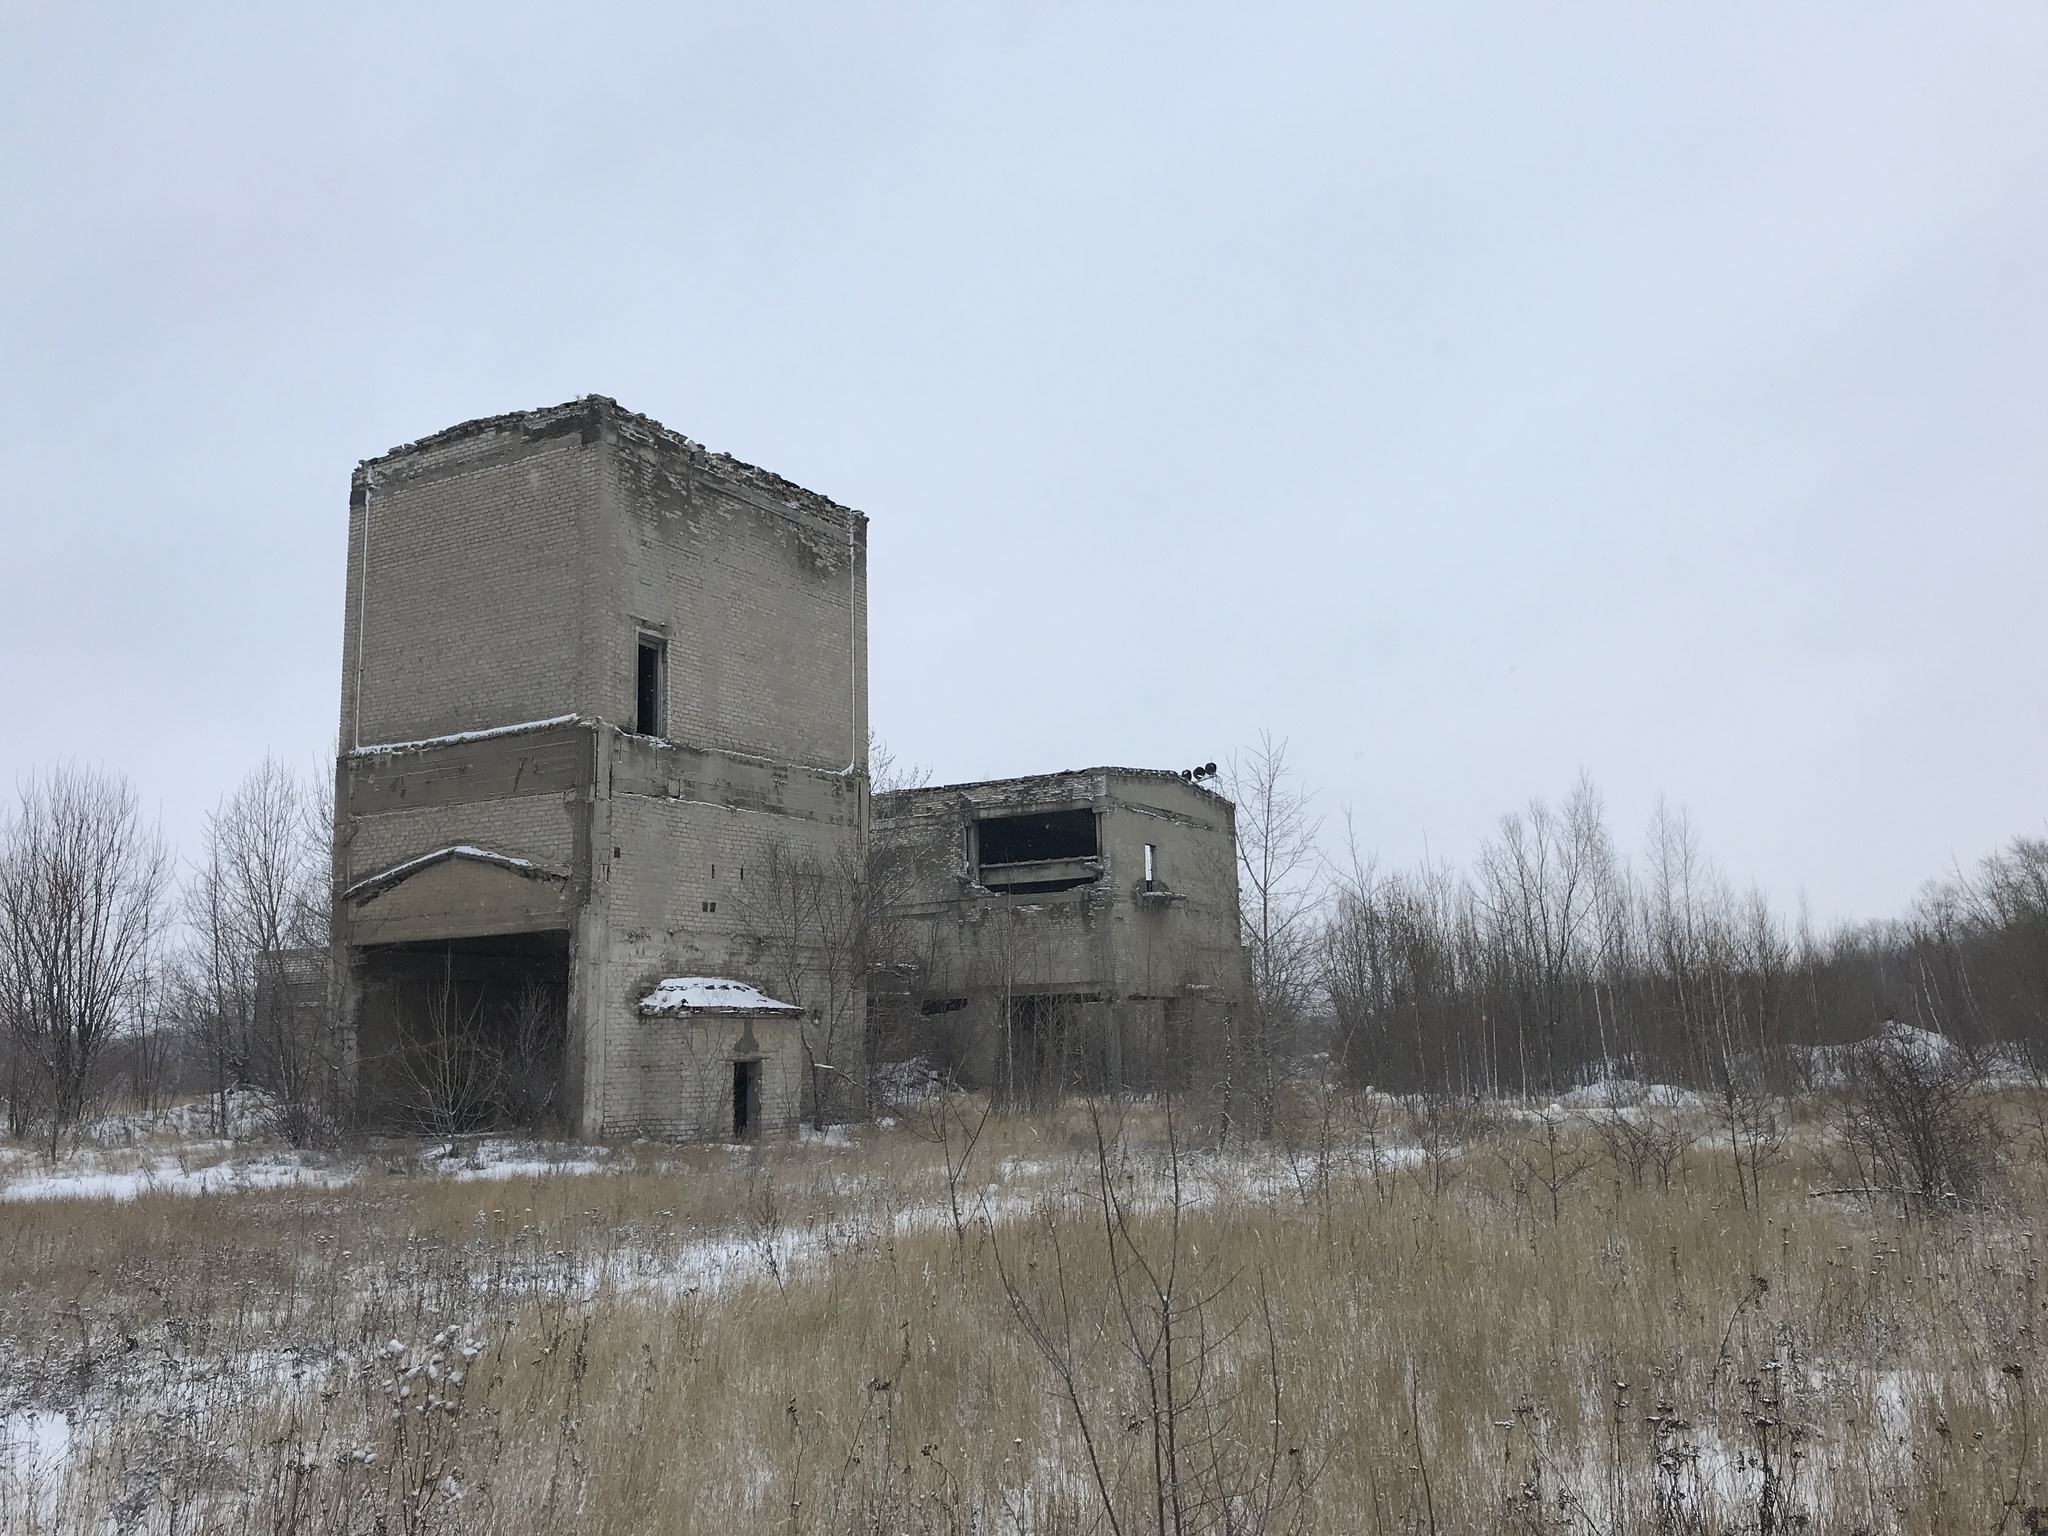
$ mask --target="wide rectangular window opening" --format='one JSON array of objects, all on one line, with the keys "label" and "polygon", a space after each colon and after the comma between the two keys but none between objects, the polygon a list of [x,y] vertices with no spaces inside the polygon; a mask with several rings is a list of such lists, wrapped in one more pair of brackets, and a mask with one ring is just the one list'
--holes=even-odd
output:
[{"label": "wide rectangular window opening", "polygon": [[973,824],[978,882],[990,889],[1019,894],[1051,894],[1094,882],[1101,874],[1097,817],[1091,809],[1077,809],[980,818]]},{"label": "wide rectangular window opening", "polygon": [[636,710],[635,729],[638,734],[657,737],[665,735],[665,661],[666,643],[664,637],[643,632],[638,638],[636,672]]}]

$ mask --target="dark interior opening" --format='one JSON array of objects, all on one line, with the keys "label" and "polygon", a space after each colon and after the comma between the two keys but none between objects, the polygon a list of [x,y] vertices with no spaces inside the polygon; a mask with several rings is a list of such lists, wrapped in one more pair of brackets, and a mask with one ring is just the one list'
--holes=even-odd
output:
[{"label": "dark interior opening", "polygon": [[733,1065],[733,1134],[737,1140],[751,1136],[758,1118],[758,1101],[760,1066],[759,1061],[735,1061]]},{"label": "dark interior opening", "polygon": [[375,946],[358,952],[359,976],[363,991],[358,1038],[363,1107],[376,1123],[435,1136],[498,1130],[546,1131],[564,1128],[569,1116],[566,1061],[569,937],[558,931]]},{"label": "dark interior opening", "polygon": [[663,734],[661,715],[663,643],[658,637],[642,635],[637,648],[636,699],[636,732],[643,735],[658,736]]},{"label": "dark interior opening", "polygon": [[1099,852],[1096,817],[1090,809],[987,818],[977,821],[979,856],[983,867],[1097,857]]}]

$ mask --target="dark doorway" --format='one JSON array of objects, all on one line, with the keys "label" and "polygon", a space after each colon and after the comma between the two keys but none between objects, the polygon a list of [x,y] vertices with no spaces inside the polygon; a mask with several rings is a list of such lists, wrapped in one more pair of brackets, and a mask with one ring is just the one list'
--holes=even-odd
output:
[{"label": "dark doorway", "polygon": [[549,932],[375,946],[356,952],[362,998],[358,1024],[359,1084],[363,1109],[376,1126],[446,1135],[492,1130],[551,1130],[567,1123],[566,1042],[568,935]]},{"label": "dark doorway", "polygon": [[665,644],[661,637],[643,633],[639,638],[637,650],[636,693],[636,730],[638,734],[658,737],[664,735],[663,709]]},{"label": "dark doorway", "polygon": [[752,1135],[758,1122],[760,1061],[735,1061],[733,1065],[733,1134],[736,1139],[746,1139]]},{"label": "dark doorway", "polygon": [[1007,1000],[1007,1019],[996,1085],[998,1102],[1006,1109],[1028,1111],[1047,1108],[1058,1101],[1063,1084],[1066,1010],[1060,997],[1044,995],[1018,995]]}]

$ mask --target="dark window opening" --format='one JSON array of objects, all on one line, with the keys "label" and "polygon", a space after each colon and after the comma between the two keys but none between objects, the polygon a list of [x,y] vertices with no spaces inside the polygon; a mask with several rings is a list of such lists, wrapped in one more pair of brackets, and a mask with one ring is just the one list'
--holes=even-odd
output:
[{"label": "dark window opening", "polygon": [[641,735],[660,736],[664,734],[663,710],[665,642],[658,636],[643,634],[638,641],[636,679],[636,732]]},{"label": "dark window opening", "polygon": [[980,860],[984,866],[1055,861],[1096,857],[1099,851],[1095,813],[1089,809],[981,819],[977,824]]},{"label": "dark window opening", "polygon": [[963,1010],[968,1006],[968,998],[955,998],[931,999],[920,1003],[920,1013],[928,1017]]},{"label": "dark window opening", "polygon": [[1093,883],[1101,875],[1097,821],[1093,811],[1084,809],[982,819],[975,824],[978,882],[990,889],[1018,895],[1056,894]]},{"label": "dark window opening", "polygon": [[744,1139],[751,1135],[758,1119],[760,1065],[759,1061],[738,1061],[733,1063],[733,1134],[736,1139]]}]

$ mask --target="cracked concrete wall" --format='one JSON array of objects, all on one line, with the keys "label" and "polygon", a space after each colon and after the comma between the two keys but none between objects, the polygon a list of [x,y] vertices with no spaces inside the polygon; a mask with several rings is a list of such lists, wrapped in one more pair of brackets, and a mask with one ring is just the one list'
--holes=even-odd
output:
[{"label": "cracked concrete wall", "polygon": [[[1245,993],[1245,970],[1239,927],[1233,805],[1221,795],[1160,771],[1102,768],[1016,779],[914,789],[875,797],[873,834],[880,849],[914,873],[895,911],[923,968],[922,1003],[965,1005],[927,1016],[923,1043],[980,1081],[990,1081],[1002,1053],[1007,1003],[1018,996],[1066,998],[1062,1014],[1087,1036],[1080,1050],[1112,1082],[1139,1089],[1170,1079],[1200,1057]],[[970,826],[983,818],[1082,809],[1095,814],[1098,845],[1095,878],[1069,891],[1006,895],[977,883]],[[1154,849],[1153,883],[1144,879],[1146,845]]]}]

